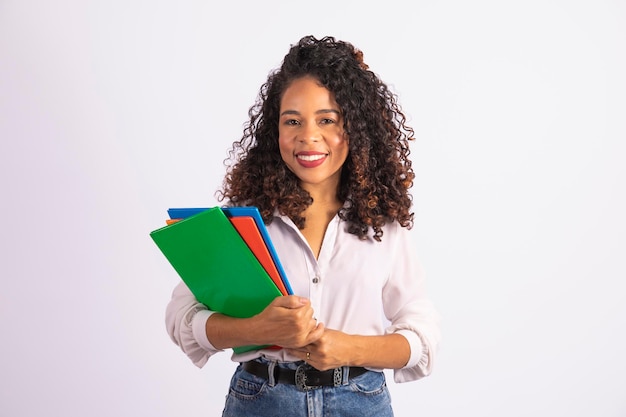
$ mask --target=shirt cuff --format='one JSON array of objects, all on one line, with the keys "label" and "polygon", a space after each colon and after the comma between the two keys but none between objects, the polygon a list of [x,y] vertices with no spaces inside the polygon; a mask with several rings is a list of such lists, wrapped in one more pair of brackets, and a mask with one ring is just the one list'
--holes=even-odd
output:
[{"label": "shirt cuff", "polygon": [[208,319],[214,312],[209,310],[200,310],[194,314],[191,324],[193,336],[197,343],[204,349],[210,352],[214,353],[220,351],[220,349],[215,348],[208,339],[206,332],[206,322]]},{"label": "shirt cuff", "polygon": [[398,330],[394,333],[400,334],[406,338],[410,346],[410,357],[407,363],[402,369],[412,368],[417,366],[422,357],[423,351],[423,345],[421,340],[415,332],[407,330]]}]

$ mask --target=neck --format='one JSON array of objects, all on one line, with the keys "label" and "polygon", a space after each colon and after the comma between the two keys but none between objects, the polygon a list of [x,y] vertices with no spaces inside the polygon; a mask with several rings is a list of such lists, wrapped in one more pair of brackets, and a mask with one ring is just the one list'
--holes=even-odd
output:
[{"label": "neck", "polygon": [[313,199],[314,204],[334,205],[340,202],[337,196],[339,187],[339,182],[338,178],[334,178],[321,183],[312,184],[310,183],[301,183],[301,187],[309,193]]},{"label": "neck", "polygon": [[332,210],[336,212],[340,209],[343,203],[338,199],[336,189],[331,192],[316,190],[307,190],[309,193],[313,200],[311,207],[313,207],[321,209],[325,208],[328,210]]}]

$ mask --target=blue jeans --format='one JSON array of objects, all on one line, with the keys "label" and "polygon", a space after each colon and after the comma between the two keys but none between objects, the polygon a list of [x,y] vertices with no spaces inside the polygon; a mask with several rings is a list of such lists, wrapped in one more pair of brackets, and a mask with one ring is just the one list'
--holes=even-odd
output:
[{"label": "blue jeans", "polygon": [[[393,413],[384,373],[370,371],[344,382],[343,385],[335,387],[327,386],[304,391],[292,384],[276,383],[272,376],[267,380],[248,373],[239,365],[232,378],[222,417],[268,417],[272,416],[289,417],[351,417],[392,417]],[[293,363],[274,363],[274,365],[295,370],[301,362]],[[271,363],[260,358],[260,362]]]}]

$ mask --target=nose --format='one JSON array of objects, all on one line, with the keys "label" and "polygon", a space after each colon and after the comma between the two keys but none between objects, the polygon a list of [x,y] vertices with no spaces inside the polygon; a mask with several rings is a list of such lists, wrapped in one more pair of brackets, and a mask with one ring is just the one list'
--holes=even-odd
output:
[{"label": "nose", "polygon": [[299,141],[303,143],[312,142],[318,142],[321,138],[321,132],[319,126],[315,123],[306,123],[302,125],[299,137]]}]

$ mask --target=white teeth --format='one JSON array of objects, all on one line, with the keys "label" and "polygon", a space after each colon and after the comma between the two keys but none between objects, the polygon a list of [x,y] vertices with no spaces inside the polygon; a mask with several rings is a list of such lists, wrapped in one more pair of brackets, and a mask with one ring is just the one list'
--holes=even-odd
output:
[{"label": "white teeth", "polygon": [[298,158],[305,161],[314,161],[322,159],[327,155],[322,154],[318,154],[316,155],[297,155],[297,159]]}]

